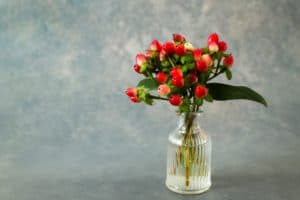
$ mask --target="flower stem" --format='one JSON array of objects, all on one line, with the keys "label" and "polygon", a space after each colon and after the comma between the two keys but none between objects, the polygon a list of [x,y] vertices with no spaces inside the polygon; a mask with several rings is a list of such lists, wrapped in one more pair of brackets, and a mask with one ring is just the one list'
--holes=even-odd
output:
[{"label": "flower stem", "polygon": [[149,95],[150,98],[155,99],[168,101],[168,99],[166,98],[161,97],[152,95]]},{"label": "flower stem", "polygon": [[168,61],[169,61],[173,68],[174,66],[175,68],[175,65],[170,57],[167,56]]}]

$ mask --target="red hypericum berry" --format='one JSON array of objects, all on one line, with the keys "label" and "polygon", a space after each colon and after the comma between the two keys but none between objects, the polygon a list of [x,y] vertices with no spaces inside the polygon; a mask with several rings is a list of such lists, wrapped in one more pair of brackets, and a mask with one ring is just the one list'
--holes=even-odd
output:
[{"label": "red hypericum berry", "polygon": [[181,45],[176,46],[175,51],[175,53],[179,56],[184,56],[186,52],[184,45],[181,44]]},{"label": "red hypericum berry", "polygon": [[203,97],[207,96],[208,92],[208,90],[205,86],[199,85],[195,88],[195,96],[198,98],[205,98]]},{"label": "red hypericum berry", "polygon": [[217,52],[219,49],[219,47],[217,43],[216,42],[212,42],[208,44],[208,48],[210,52]]},{"label": "red hypericum berry", "polygon": [[125,91],[126,95],[129,97],[133,97],[137,96],[137,88],[127,88]]},{"label": "red hypericum berry", "polygon": [[156,80],[161,84],[166,82],[168,77],[167,74],[163,73],[164,72],[159,72],[156,76]]},{"label": "red hypericum berry", "polygon": [[169,98],[170,105],[171,104],[175,106],[179,106],[182,102],[182,97],[180,95],[174,94]]},{"label": "red hypericum berry", "polygon": [[176,67],[172,68],[170,73],[172,77],[182,77],[183,74],[181,69],[179,67]]},{"label": "red hypericum berry", "polygon": [[175,34],[177,33],[173,34],[173,41],[176,42],[185,42],[186,41],[185,37],[179,34]]},{"label": "red hypericum berry", "polygon": [[162,47],[161,43],[157,40],[153,40],[150,45],[150,49],[153,51],[160,51]]},{"label": "red hypericum berry", "polygon": [[223,52],[227,50],[227,43],[225,41],[221,41],[218,43],[219,49],[220,50],[218,51]]},{"label": "red hypericum berry", "polygon": [[165,44],[164,42],[162,49],[163,47],[163,49],[167,54],[171,54],[175,53],[175,44],[172,42],[166,42]]},{"label": "red hypericum berry", "polygon": [[213,33],[208,36],[207,44],[211,43],[212,42],[218,43],[219,39],[219,37],[217,33]]},{"label": "red hypericum berry", "polygon": [[135,97],[130,97],[130,100],[135,103],[139,103],[141,101],[137,98],[139,97],[133,96]]},{"label": "red hypericum berry", "polygon": [[165,50],[161,50],[159,53],[159,57],[160,61],[163,61],[165,57],[166,53],[166,51]]},{"label": "red hypericum berry", "polygon": [[223,66],[224,65],[227,67],[231,67],[233,65],[234,61],[234,59],[232,55],[231,54],[229,55],[228,56],[224,58],[223,62]]},{"label": "red hypericum berry", "polygon": [[167,96],[171,91],[170,87],[166,84],[163,84],[159,86],[157,91],[159,95],[163,96]]},{"label": "red hypericum berry", "polygon": [[175,76],[173,77],[172,77],[171,81],[173,85],[179,88],[182,88],[184,85],[184,78],[180,76]]},{"label": "red hypericum berry", "polygon": [[134,65],[134,70],[138,73],[140,73],[140,66],[137,64]]},{"label": "red hypericum berry", "polygon": [[196,74],[192,73],[191,72],[188,76],[190,84],[193,84],[198,82],[198,78]]},{"label": "red hypericum berry", "polygon": [[140,66],[143,64],[147,62],[146,56],[143,54],[137,54],[136,57],[136,64],[138,64]]},{"label": "red hypericum berry", "polygon": [[196,67],[199,72],[206,72],[208,70],[208,66],[205,60],[198,60],[200,61],[196,61]]},{"label": "red hypericum berry", "polygon": [[202,50],[200,49],[194,49],[193,52],[193,56],[195,61],[197,61],[201,59],[202,54]]},{"label": "red hypericum berry", "polygon": [[209,66],[211,66],[213,64],[213,60],[209,54],[204,54],[203,56],[202,54],[202,58],[201,56],[202,60],[204,60],[207,64]]}]

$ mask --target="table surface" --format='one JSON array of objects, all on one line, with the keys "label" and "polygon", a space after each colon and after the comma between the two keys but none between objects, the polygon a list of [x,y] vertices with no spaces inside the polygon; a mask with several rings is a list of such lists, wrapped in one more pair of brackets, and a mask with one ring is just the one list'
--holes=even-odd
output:
[{"label": "table surface", "polygon": [[[298,200],[300,195],[300,121],[299,114],[300,56],[300,0],[285,1],[235,0],[226,1],[206,0],[183,1],[165,0],[130,1],[32,0],[24,1],[0,1],[0,93],[0,200],[117,200],[147,199],[164,200],[188,199],[215,200]],[[231,83],[235,85],[246,85],[260,92],[268,100],[269,108],[247,101],[205,103],[201,127],[210,134],[213,142],[212,165],[212,188],[206,194],[190,196],[179,195],[167,190],[165,186],[166,148],[168,134],[178,126],[174,108],[167,103],[156,103],[153,107],[129,102],[123,91],[127,86],[134,86],[141,77],[133,72],[132,67],[136,53],[145,49],[153,38],[163,41],[170,41],[172,33],[178,32],[183,34],[196,46],[204,45],[208,34],[216,31],[227,42],[229,50],[235,57],[235,63],[232,69],[233,77]],[[223,76],[219,81],[227,81]]]}]

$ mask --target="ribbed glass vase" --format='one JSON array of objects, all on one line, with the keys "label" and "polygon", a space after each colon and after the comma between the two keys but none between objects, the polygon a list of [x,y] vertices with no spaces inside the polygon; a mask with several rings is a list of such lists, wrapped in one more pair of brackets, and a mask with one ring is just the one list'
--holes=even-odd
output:
[{"label": "ribbed glass vase", "polygon": [[169,136],[168,141],[167,166],[166,186],[172,191],[183,194],[198,194],[207,191],[211,185],[211,138],[200,127],[200,112],[190,112],[188,113],[182,113],[179,118],[179,123],[177,128]]}]

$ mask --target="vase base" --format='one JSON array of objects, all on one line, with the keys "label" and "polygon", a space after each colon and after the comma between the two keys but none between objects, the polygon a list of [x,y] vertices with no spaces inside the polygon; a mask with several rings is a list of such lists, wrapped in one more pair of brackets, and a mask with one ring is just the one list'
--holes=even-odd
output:
[{"label": "vase base", "polygon": [[203,188],[199,190],[183,190],[177,187],[171,186],[166,183],[166,187],[173,192],[180,194],[189,194],[187,195],[200,194],[206,192],[210,189],[211,185],[211,184],[207,187]]}]

